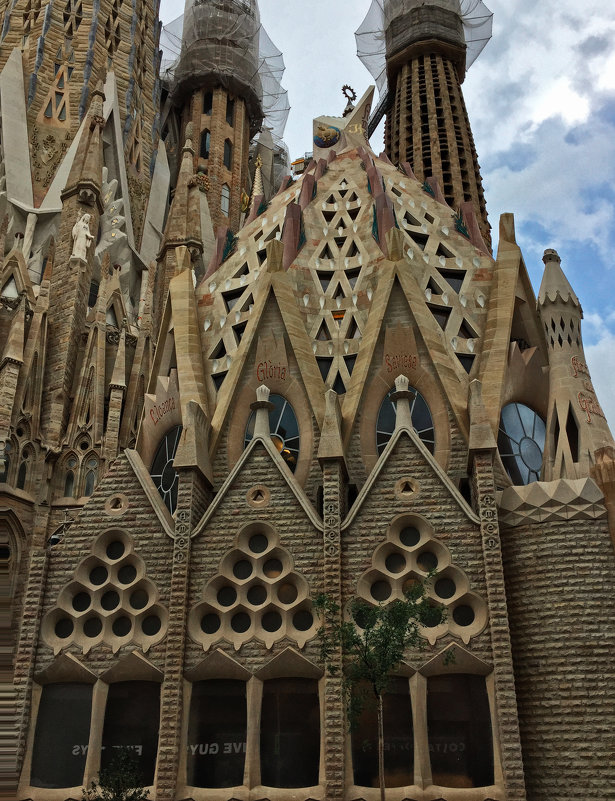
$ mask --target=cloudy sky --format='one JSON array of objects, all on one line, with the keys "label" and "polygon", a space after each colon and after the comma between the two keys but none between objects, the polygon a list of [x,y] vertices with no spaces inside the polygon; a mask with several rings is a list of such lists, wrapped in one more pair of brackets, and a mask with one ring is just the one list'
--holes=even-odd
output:
[{"label": "cloudy sky", "polygon": [[[500,213],[515,212],[517,234],[536,292],[541,278],[543,249],[553,247],[559,251],[565,271],[583,305],[585,348],[598,396],[615,430],[615,4],[600,0],[486,0],[494,15],[494,36],[469,72],[463,87],[482,170],[489,214],[496,238]],[[340,87],[350,83],[360,96],[373,80],[356,57],[354,34],[369,8],[370,0],[260,0],[261,19],[274,43],[283,51],[287,70],[283,82],[289,93],[291,110],[284,137],[294,158],[311,148],[311,120],[321,114],[340,114],[345,106]],[[166,23],[183,11],[182,2],[162,0],[161,17]],[[382,134],[377,132],[371,141],[374,151],[382,151]]]}]

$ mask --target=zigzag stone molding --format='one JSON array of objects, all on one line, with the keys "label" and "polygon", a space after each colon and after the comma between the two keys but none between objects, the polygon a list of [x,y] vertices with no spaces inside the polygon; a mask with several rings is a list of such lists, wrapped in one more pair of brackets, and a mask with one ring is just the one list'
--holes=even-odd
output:
[{"label": "zigzag stone molding", "polygon": [[501,524],[511,527],[522,525],[528,522],[537,522],[541,523],[577,519],[597,519],[606,515],[603,494],[592,478],[562,479],[550,482],[537,482],[524,486],[512,486],[498,494],[499,519]]}]

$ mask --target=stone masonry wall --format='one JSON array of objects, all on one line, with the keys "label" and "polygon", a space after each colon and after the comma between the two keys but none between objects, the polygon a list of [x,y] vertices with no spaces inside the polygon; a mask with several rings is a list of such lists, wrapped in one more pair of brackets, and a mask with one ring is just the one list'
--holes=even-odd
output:
[{"label": "stone masonry wall", "polygon": [[615,799],[615,665],[613,661],[615,642],[615,560],[606,522],[574,520],[506,529],[502,531],[503,550],[528,801],[571,801],[575,799]]}]

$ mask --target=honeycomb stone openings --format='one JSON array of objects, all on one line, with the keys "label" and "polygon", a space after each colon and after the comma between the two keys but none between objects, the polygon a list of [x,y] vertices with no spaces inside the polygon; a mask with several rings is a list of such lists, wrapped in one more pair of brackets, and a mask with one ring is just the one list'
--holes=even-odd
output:
[{"label": "honeycomb stone openings", "polygon": [[433,627],[421,626],[421,633],[433,646],[437,639],[447,634],[458,637],[466,644],[475,636],[481,633],[487,624],[488,615],[486,602],[470,590],[468,578],[462,570],[452,564],[451,554],[445,546],[436,539],[435,531],[429,522],[421,516],[404,514],[397,517],[389,525],[385,541],[376,548],[372,560],[372,565],[360,578],[358,584],[358,595],[371,604],[384,603],[403,598],[405,593],[418,581],[425,581],[427,597],[447,610],[445,622]]},{"label": "honeycomb stone openings", "polygon": [[245,643],[253,639],[261,640],[268,649],[276,642],[285,637],[295,641],[301,649],[314,634],[317,622],[313,614],[307,581],[294,570],[290,554],[280,545],[277,533],[268,525],[261,523],[251,523],[240,531],[234,547],[222,558],[218,573],[206,583],[203,594],[203,601],[193,608],[189,616],[188,629],[193,640],[201,644],[206,651],[221,640],[230,641],[237,650]]},{"label": "honeycomb stone openings", "polygon": [[72,579],[59,593],[57,606],[45,616],[42,626],[43,637],[56,653],[73,644],[80,646],[85,653],[104,642],[115,652],[125,645],[138,645],[145,651],[165,637],[168,615],[166,609],[158,603],[159,593],[153,582],[148,579],[143,561],[134,551],[132,542],[125,532],[114,528],[103,533],[96,541],[90,554],[79,564]]}]

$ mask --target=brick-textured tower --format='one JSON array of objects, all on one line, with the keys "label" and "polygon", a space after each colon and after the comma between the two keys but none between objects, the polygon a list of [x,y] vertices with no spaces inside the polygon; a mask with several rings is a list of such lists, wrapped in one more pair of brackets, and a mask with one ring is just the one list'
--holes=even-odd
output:
[{"label": "brick-textured tower", "polygon": [[228,0],[217,4],[217,13],[212,15],[210,5],[200,0],[188,0],[185,11],[181,54],[175,70],[174,99],[183,106],[182,128],[192,121],[194,130],[195,168],[208,176],[208,199],[213,226],[226,225],[236,232],[240,226],[242,192],[248,189],[248,160],[250,140],[260,127],[263,118],[262,90],[258,73],[260,16],[256,0]]},{"label": "brick-textured tower", "polygon": [[[423,181],[433,176],[441,185],[446,202],[456,210],[460,210],[464,203],[471,203],[484,240],[490,246],[490,230],[476,150],[461,88],[467,67],[475,52],[466,40],[464,25],[466,20],[460,0],[385,0],[383,21],[386,46],[386,74],[390,91],[385,133],[386,152],[394,163],[409,162],[417,177]],[[485,7],[480,3],[480,14]]]}]

